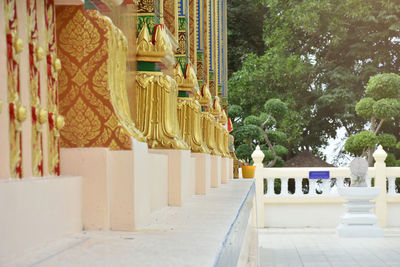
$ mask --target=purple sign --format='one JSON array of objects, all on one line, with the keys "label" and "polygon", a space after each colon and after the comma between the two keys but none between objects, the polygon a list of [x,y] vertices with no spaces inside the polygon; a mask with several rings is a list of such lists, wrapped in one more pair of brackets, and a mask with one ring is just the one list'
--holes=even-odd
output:
[{"label": "purple sign", "polygon": [[309,179],[330,179],[330,172],[328,171],[309,171]]}]

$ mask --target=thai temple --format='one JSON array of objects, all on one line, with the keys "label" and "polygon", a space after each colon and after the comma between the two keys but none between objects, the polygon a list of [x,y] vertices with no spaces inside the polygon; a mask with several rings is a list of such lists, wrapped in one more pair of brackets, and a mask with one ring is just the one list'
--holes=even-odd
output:
[{"label": "thai temple", "polygon": [[[245,266],[254,251],[252,232],[255,221],[253,181],[233,180],[233,138],[229,133],[227,123],[227,0],[0,0],[0,143],[0,266]],[[103,260],[101,251],[87,251],[76,257],[56,258],[86,244],[93,250],[101,246],[110,246]],[[128,248],[113,242],[123,236],[129,243]],[[42,258],[32,252],[50,245]],[[51,245],[58,240],[65,240],[57,245]],[[90,257],[99,254],[96,262]]]}]

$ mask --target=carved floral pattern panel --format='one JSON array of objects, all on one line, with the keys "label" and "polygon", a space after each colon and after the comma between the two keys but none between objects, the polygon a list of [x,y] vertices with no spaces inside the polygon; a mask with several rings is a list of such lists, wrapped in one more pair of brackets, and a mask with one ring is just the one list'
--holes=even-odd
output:
[{"label": "carved floral pattern panel", "polygon": [[85,10],[81,7],[67,7],[59,6],[57,10],[57,28],[58,54],[63,66],[59,79],[60,112],[65,118],[66,124],[61,133],[61,147],[108,147],[113,150],[123,150],[130,149],[130,138],[119,122],[113,108],[110,98],[110,93],[108,82],[107,62],[109,57],[108,38],[108,28],[98,11]]}]

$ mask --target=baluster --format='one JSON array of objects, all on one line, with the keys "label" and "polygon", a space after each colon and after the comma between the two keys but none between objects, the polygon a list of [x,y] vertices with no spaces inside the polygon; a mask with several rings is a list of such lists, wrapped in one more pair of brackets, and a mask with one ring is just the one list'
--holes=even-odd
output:
[{"label": "baluster", "polygon": [[287,196],[288,194],[288,178],[281,178],[281,196]]},{"label": "baluster", "polygon": [[302,178],[295,178],[295,193],[293,194],[298,195],[303,195],[302,186]]},{"label": "baluster", "polygon": [[366,178],[366,181],[367,187],[371,187],[371,185],[372,177],[369,176],[369,174]]},{"label": "baluster", "polygon": [[330,179],[323,179],[322,182],[322,189],[323,187],[322,195],[330,195]]},{"label": "baluster", "polygon": [[346,178],[342,177],[337,177],[336,180],[336,184],[337,188],[341,188],[344,187],[344,179]]},{"label": "baluster", "polygon": [[316,184],[317,180],[313,179],[309,179],[309,195],[316,195]]},{"label": "baluster", "polygon": [[274,186],[274,182],[275,178],[267,178],[268,184],[267,195],[270,196],[275,195]]},{"label": "baluster", "polygon": [[396,177],[388,177],[388,193],[389,195],[393,195],[396,194],[395,189],[395,181]]}]

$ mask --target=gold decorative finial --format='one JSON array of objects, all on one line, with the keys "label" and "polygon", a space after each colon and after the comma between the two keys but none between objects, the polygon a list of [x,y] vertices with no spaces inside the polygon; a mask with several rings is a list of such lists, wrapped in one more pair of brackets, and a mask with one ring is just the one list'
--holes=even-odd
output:
[{"label": "gold decorative finial", "polygon": [[227,121],[227,116],[225,110],[222,110],[222,113],[220,118],[219,121],[222,125],[225,125]]},{"label": "gold decorative finial", "polygon": [[203,84],[201,91],[201,100],[200,98],[199,102],[201,105],[202,106],[209,106],[212,100],[212,97],[208,87],[207,84]]},{"label": "gold decorative finial", "polygon": [[161,24],[155,25],[154,32],[152,37],[150,36],[147,24],[145,23],[142,28],[137,39],[137,61],[157,62],[161,62],[164,57],[173,49],[170,43],[167,35],[165,31],[165,26]]},{"label": "gold decorative finial", "polygon": [[217,119],[219,119],[221,115],[221,111],[220,100],[218,96],[215,96],[213,103],[212,111],[211,112],[213,116]]}]

